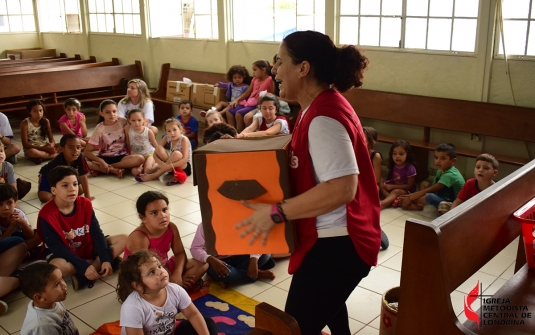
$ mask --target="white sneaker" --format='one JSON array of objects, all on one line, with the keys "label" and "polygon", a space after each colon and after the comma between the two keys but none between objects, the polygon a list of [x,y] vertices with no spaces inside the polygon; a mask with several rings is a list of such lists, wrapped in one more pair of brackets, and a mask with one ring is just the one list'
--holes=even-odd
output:
[{"label": "white sneaker", "polygon": [[8,309],[8,305],[4,301],[0,300],[0,316],[5,314],[6,313]]}]

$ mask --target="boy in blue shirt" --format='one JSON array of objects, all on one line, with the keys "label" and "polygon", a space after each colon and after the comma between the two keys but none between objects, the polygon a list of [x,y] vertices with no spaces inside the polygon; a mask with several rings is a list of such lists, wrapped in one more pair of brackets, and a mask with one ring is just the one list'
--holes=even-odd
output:
[{"label": "boy in blue shirt", "polygon": [[436,147],[434,155],[435,164],[438,169],[434,180],[430,186],[422,187],[421,190],[411,194],[403,195],[399,197],[403,209],[412,210],[422,210],[426,204],[430,204],[434,206],[438,209],[441,202],[453,202],[464,185],[465,181],[458,169],[454,167],[456,160],[456,149],[454,145],[449,143],[442,143]]}]

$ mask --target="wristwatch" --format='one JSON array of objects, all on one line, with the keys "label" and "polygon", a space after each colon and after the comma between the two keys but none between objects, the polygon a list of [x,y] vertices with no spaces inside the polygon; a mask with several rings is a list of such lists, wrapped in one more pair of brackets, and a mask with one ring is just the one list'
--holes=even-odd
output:
[{"label": "wristwatch", "polygon": [[287,221],[285,216],[283,212],[281,207],[281,203],[276,203],[278,204],[272,204],[271,210],[271,214],[270,215],[272,220],[275,224],[279,224]]}]

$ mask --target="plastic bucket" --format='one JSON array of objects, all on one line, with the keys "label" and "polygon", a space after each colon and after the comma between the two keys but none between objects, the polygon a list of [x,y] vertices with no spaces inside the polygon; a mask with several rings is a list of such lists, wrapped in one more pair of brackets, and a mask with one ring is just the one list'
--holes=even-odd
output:
[{"label": "plastic bucket", "polygon": [[519,209],[513,214],[514,219],[522,224],[522,233],[523,237],[526,256],[527,263],[530,268],[535,268],[535,202],[535,198],[534,198]]},{"label": "plastic bucket", "polygon": [[399,300],[400,287],[395,287],[390,289],[383,294],[381,306],[380,322],[379,335],[395,335],[398,315],[398,311],[387,305],[390,303],[398,302]]}]

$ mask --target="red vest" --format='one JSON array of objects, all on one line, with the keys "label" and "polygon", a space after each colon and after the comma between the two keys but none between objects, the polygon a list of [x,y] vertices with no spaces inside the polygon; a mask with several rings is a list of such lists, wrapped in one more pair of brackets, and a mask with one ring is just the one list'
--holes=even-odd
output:
[{"label": "red vest", "polygon": [[[262,117],[262,122],[258,130],[260,131],[264,131],[270,129],[267,127],[267,123],[265,119],[263,118]],[[276,119],[281,119],[286,121],[286,118],[283,116],[278,115],[277,114]]]},{"label": "red vest", "polygon": [[[67,217],[62,214],[53,200],[47,202],[41,209],[38,216],[46,221],[56,232],[62,239],[63,243],[69,248],[71,252],[83,259],[87,260],[93,258],[92,253],[94,243],[90,233],[90,226],[93,213],[92,202],[87,198],[78,196],[76,200],[76,210],[74,215]],[[42,232],[38,226],[38,233],[44,242]]]},{"label": "red vest", "polygon": [[[314,100],[301,120],[302,110],[298,115],[292,137],[290,156],[290,167],[291,181],[294,195],[302,194],[316,185],[312,163],[308,148],[308,132],[311,121],[318,116],[333,118],[344,126],[353,144],[359,170],[357,190],[354,199],[346,204],[347,218],[347,229],[358,254],[368,265],[373,266],[377,264],[378,254],[380,248],[381,232],[379,219],[380,205],[373,168],[369,158],[364,134],[359,119],[351,106],[339,92],[333,89],[329,89],[319,94]],[[316,218],[294,220],[297,232],[296,250],[290,257],[289,273],[294,273],[300,265],[305,255],[317,241]]]}]

